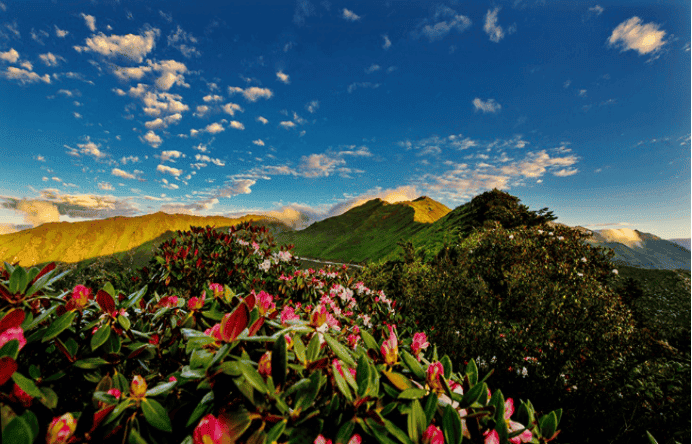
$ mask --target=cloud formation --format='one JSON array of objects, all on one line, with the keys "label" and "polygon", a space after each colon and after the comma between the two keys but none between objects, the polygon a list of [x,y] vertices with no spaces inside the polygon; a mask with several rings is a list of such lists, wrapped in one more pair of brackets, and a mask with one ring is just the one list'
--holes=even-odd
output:
[{"label": "cloud formation", "polygon": [[659,25],[654,23],[643,24],[639,17],[634,16],[618,25],[613,31],[608,40],[609,45],[621,48],[621,51],[634,50],[641,55],[654,53],[660,50],[662,46],[667,43],[664,39],[666,32],[659,29]]},{"label": "cloud formation", "polygon": [[501,110],[501,105],[493,99],[489,99],[484,101],[477,97],[472,102],[476,110],[480,110],[484,113],[495,113]]},{"label": "cloud formation", "polygon": [[128,34],[120,36],[116,35],[107,36],[102,33],[86,39],[86,46],[76,46],[73,48],[79,52],[94,52],[110,58],[117,57],[139,63],[141,63],[146,55],[152,51],[155,46],[155,40],[161,32],[155,28],[150,30],[145,31],[142,35]]},{"label": "cloud formation", "polygon": [[342,17],[345,19],[349,21],[355,21],[360,20],[361,17],[356,14],[352,11],[349,10],[345,8],[343,8],[342,13]]},{"label": "cloud formation", "polygon": [[257,101],[259,98],[268,99],[272,97],[273,93],[270,89],[266,88],[254,87],[255,86],[243,89],[239,87],[228,87],[229,94],[233,95],[236,94],[242,94],[247,101],[253,102]]},{"label": "cloud formation", "polygon": [[448,6],[438,5],[432,19],[426,19],[419,25],[419,29],[414,34],[415,37],[424,36],[431,42],[442,39],[453,30],[455,30],[461,33],[470,27],[472,23],[470,19],[463,15],[459,14]]}]

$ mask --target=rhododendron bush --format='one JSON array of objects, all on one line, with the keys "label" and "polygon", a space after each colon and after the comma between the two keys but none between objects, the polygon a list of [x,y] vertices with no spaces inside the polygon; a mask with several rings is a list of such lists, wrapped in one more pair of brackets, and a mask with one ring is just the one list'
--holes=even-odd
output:
[{"label": "rhododendron bush", "polygon": [[482,375],[473,360],[455,369],[449,356],[440,356],[424,331],[409,335],[396,329],[401,320],[393,299],[352,279],[345,269],[298,270],[288,248],[275,249],[267,232],[248,225],[219,236],[208,229],[193,229],[166,245],[143,282],[151,284],[126,295],[109,284],[97,289],[79,285],[61,291],[55,290],[61,278],[51,264],[41,270],[5,265],[0,282],[0,404],[3,443],[62,443],[99,442],[226,444],[237,442],[256,443],[441,443],[548,442],[557,436],[561,410],[539,413],[528,400],[505,398],[501,390],[489,387],[488,374]]}]

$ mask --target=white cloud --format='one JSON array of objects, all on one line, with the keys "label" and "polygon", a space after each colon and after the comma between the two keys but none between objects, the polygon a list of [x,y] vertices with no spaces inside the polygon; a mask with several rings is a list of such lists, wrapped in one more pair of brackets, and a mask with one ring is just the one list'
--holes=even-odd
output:
[{"label": "white cloud", "polygon": [[139,157],[135,156],[126,156],[128,157],[123,157],[119,160],[122,165],[126,165],[128,162],[133,163],[138,163],[139,161]]},{"label": "white cloud", "polygon": [[83,117],[80,113],[76,112],[73,112],[73,116],[78,119],[81,119]]},{"label": "white cloud", "polygon": [[5,52],[0,52],[0,60],[3,60],[10,63],[16,63],[19,58],[19,54],[15,49],[11,48],[9,51]]},{"label": "white cloud", "polygon": [[56,24],[55,28],[55,32],[56,36],[60,38],[64,38],[68,33],[69,35],[69,31],[59,29]]},{"label": "white cloud", "polygon": [[16,80],[23,84],[29,83],[33,83],[41,81],[45,83],[51,83],[50,77],[47,73],[43,76],[40,76],[34,72],[27,70],[19,68],[13,67],[8,67],[2,75],[8,79]]},{"label": "white cloud", "polygon": [[123,170],[117,168],[113,168],[111,172],[112,175],[126,179],[136,179],[136,176]]},{"label": "white cloud", "polygon": [[278,80],[286,84],[288,84],[290,83],[289,76],[281,71],[278,71],[276,74]]},{"label": "white cloud", "polygon": [[150,129],[144,136],[140,136],[140,140],[149,144],[154,148],[158,148],[162,143],[162,138],[152,131]]},{"label": "white cloud", "polygon": [[245,88],[245,89],[238,87],[228,87],[229,94],[233,94],[240,93],[245,97],[245,99],[251,102],[255,102],[260,98],[268,99],[272,97],[273,93],[270,89],[266,88],[254,87]]},{"label": "white cloud", "polygon": [[258,116],[256,120],[261,123],[263,124],[267,124],[268,122],[269,121],[265,118],[261,116]]},{"label": "white cloud", "polygon": [[366,74],[369,74],[377,71],[381,69],[381,67],[380,66],[376,64],[373,64],[364,70]]},{"label": "white cloud", "polygon": [[232,103],[229,102],[222,107],[223,111],[232,116],[234,116],[236,111],[243,112],[243,110],[238,104]]},{"label": "white cloud", "polygon": [[187,72],[187,67],[182,63],[172,60],[166,60],[158,63],[150,63],[151,67],[160,74],[155,83],[157,87],[162,90],[168,90],[175,84],[181,86],[188,87],[189,85],[185,83],[185,79],[183,74]]},{"label": "white cloud", "polygon": [[208,146],[201,143],[199,145],[195,146],[193,146],[193,150],[194,149],[201,152],[208,152]]},{"label": "white cloud", "polygon": [[342,12],[342,17],[347,20],[350,21],[355,21],[360,20],[361,17],[354,13],[354,12],[344,8]]},{"label": "white cloud", "polygon": [[475,98],[472,102],[476,110],[480,110],[484,113],[496,113],[501,109],[501,105],[497,103],[494,99],[489,99],[484,101],[479,98]]},{"label": "white cloud", "polygon": [[319,108],[319,102],[316,100],[314,100],[305,105],[305,107],[308,112],[313,113]]},{"label": "white cloud", "polygon": [[183,170],[174,168],[164,165],[161,164],[157,166],[156,170],[161,173],[170,174],[176,177],[180,176],[183,172]]},{"label": "white cloud", "polygon": [[162,114],[172,114],[181,113],[189,110],[189,106],[181,102],[182,97],[180,95],[163,92],[155,92],[149,91],[147,85],[139,83],[136,87],[131,87],[128,93],[130,96],[138,98],[144,103],[143,112],[148,115],[156,118]]},{"label": "white cloud", "polygon": [[603,13],[604,9],[604,8],[599,5],[595,5],[595,6],[589,8],[588,11],[593,13],[598,16],[599,16]]},{"label": "white cloud", "polygon": [[221,123],[215,122],[216,123],[209,124],[205,129],[205,131],[211,134],[216,134],[225,131],[225,129]]},{"label": "white cloud", "polygon": [[169,160],[173,158],[177,159],[181,157],[185,157],[183,153],[179,151],[175,150],[169,150],[167,151],[162,151],[160,158],[161,162],[164,162]]},{"label": "white cloud", "polygon": [[39,57],[43,63],[47,66],[57,66],[59,63],[59,61],[65,61],[65,59],[59,55],[57,56],[49,52],[45,54],[40,54]]},{"label": "white cloud", "polygon": [[178,49],[187,59],[193,56],[198,57],[202,54],[192,45],[197,44],[197,39],[192,35],[184,31],[178,25],[176,32],[168,36],[168,45]]},{"label": "white cloud", "polygon": [[386,35],[382,35],[384,41],[383,44],[382,48],[386,50],[387,49],[389,49],[392,45],[392,43],[388,36],[388,35],[384,34]]},{"label": "white cloud", "polygon": [[489,36],[491,41],[498,43],[504,36],[504,32],[501,26],[498,25],[498,14],[501,8],[497,7],[492,10],[488,10],[487,14],[485,19],[484,30]]},{"label": "white cloud", "polygon": [[237,121],[231,121],[229,126],[235,129],[242,130],[246,129],[245,128],[243,124],[241,122]]},{"label": "white cloud", "polygon": [[148,66],[142,66],[138,67],[114,67],[113,74],[121,80],[123,81],[134,80],[139,80],[143,78],[147,73],[151,72],[152,68]]},{"label": "white cloud", "polygon": [[80,47],[78,46],[74,47],[78,52],[89,51],[97,53],[107,57],[119,57],[133,61],[137,63],[141,63],[146,55],[154,49],[155,41],[159,34],[159,29],[153,29],[146,31],[141,35],[128,34],[123,36],[115,35],[107,36],[102,33],[86,39],[86,46]]},{"label": "white cloud", "polygon": [[106,182],[99,182],[98,184],[98,188],[102,190],[114,190],[113,186],[110,183]]},{"label": "white cloud", "polygon": [[196,107],[196,112],[193,114],[198,117],[202,117],[208,112],[210,108],[208,106],[204,105],[201,105]]},{"label": "white cloud", "polygon": [[442,38],[454,30],[461,32],[465,31],[472,23],[470,19],[464,15],[458,14],[452,9],[446,6],[438,6],[432,20],[433,24],[430,24],[430,20],[425,20],[423,26],[418,35],[425,35],[431,42]]},{"label": "white cloud", "polygon": [[567,177],[578,173],[578,169],[563,169],[553,173],[554,176],[561,177]]},{"label": "white cloud", "polygon": [[206,102],[218,102],[223,100],[223,97],[219,95],[211,95],[211,94],[203,97],[203,101]]},{"label": "white cloud", "polygon": [[339,152],[338,155],[341,156],[367,157],[372,157],[373,155],[369,150],[368,146],[363,146],[357,147],[354,145],[347,147],[348,149]]},{"label": "white cloud", "polygon": [[24,61],[19,65],[29,71],[31,71],[33,70],[33,66],[31,62],[27,61]]},{"label": "white cloud", "polygon": [[312,178],[315,177],[326,177],[333,173],[337,166],[345,164],[343,159],[336,157],[331,157],[326,154],[312,154],[308,156],[302,156],[301,161],[302,162],[299,169],[304,177]]},{"label": "white cloud", "polygon": [[283,121],[279,123],[279,125],[286,129],[294,128],[296,125],[294,122],[290,121]]},{"label": "white cloud", "polygon": [[212,163],[218,166],[225,166],[225,162],[219,159],[214,158],[210,158],[209,156],[198,154],[195,155],[195,160],[199,161],[200,162]]},{"label": "white cloud", "polygon": [[657,51],[668,42],[663,39],[666,33],[662,30],[659,30],[659,25],[654,23],[642,24],[641,19],[635,16],[619,24],[613,31],[608,40],[609,45],[620,47],[621,51],[632,50],[636,50],[640,55],[658,52]]},{"label": "white cloud", "polygon": [[258,146],[265,146],[265,144],[261,139],[257,139],[257,140],[252,141],[252,143]]},{"label": "white cloud", "polygon": [[93,32],[96,32],[95,17],[93,16],[82,13],[81,16],[85,21],[86,26]]},{"label": "white cloud", "polygon": [[352,93],[354,91],[359,88],[363,88],[376,89],[380,87],[380,83],[364,82],[355,82],[351,84],[347,87],[347,89],[348,93]]}]

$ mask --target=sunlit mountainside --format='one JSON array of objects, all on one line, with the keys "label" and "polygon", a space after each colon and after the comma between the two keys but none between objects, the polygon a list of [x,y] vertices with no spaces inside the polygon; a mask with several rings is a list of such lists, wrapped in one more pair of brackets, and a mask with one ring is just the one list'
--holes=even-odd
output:
[{"label": "sunlit mountainside", "polygon": [[239,218],[207,217],[159,212],[137,217],[119,217],[72,223],[65,222],[47,223],[34,228],[8,234],[0,235],[0,259],[25,266],[54,261],[72,263],[97,257],[122,253],[135,249],[150,250],[178,230],[187,230],[192,226],[232,226],[245,221],[265,221],[271,219],[264,216],[249,215]]}]

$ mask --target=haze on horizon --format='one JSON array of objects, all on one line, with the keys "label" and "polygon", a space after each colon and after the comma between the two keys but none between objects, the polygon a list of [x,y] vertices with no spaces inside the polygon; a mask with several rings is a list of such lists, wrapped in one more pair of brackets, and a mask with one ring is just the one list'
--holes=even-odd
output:
[{"label": "haze on horizon", "polygon": [[267,214],[302,227],[378,197],[392,203],[425,195],[453,208],[494,187],[509,192],[534,210],[548,206],[564,224],[595,229],[635,229],[665,238],[690,238],[690,3],[658,4],[651,2],[576,2],[556,4],[525,0],[492,2],[421,1],[382,3],[297,1],[278,2],[102,2],[61,4],[0,0],[0,154],[4,165],[0,191],[0,234],[46,222],[74,221],[164,212],[203,215]]}]

